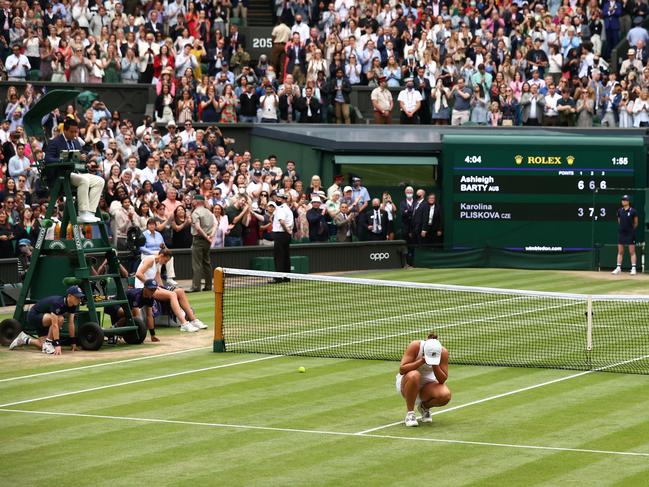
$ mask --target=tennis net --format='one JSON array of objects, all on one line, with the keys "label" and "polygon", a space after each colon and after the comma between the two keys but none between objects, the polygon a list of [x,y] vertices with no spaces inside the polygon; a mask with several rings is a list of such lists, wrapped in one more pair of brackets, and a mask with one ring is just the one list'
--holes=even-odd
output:
[{"label": "tennis net", "polygon": [[449,353],[451,363],[464,364],[598,370],[645,374],[649,373],[649,296],[589,295],[540,292],[348,278],[332,276],[288,274],[223,268],[224,283],[223,306],[223,332],[227,351],[285,355],[392,360],[399,360],[410,340],[426,338],[429,332],[436,332]]}]

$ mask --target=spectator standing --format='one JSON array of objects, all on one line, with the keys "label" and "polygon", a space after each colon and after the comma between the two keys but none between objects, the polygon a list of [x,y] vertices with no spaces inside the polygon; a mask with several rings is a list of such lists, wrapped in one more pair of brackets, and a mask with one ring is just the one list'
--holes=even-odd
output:
[{"label": "spectator standing", "polygon": [[405,89],[400,92],[397,99],[398,99],[400,107],[400,120],[401,124],[420,124],[419,113],[418,113],[421,107],[422,101],[422,97],[420,92],[414,89],[414,78],[408,78],[405,80],[406,84]]},{"label": "spectator standing", "polygon": [[559,125],[562,126],[570,127],[574,126],[575,122],[575,118],[576,108],[575,100],[570,96],[570,93],[567,89],[562,92],[561,98],[557,102],[557,110],[559,113]]},{"label": "spectator standing", "polygon": [[444,86],[442,79],[437,79],[435,88],[431,91],[431,96],[433,108],[432,113],[432,118],[435,125],[448,125],[450,118],[450,90]]},{"label": "spectator standing", "polygon": [[502,96],[500,100],[500,108],[503,114],[502,121],[502,126],[512,126],[517,124],[516,121],[518,106],[518,104],[514,96],[512,87],[507,87],[505,90],[505,96]]},{"label": "spectator standing", "polygon": [[618,44],[620,36],[620,17],[622,13],[622,5],[620,1],[614,0],[605,0],[602,5],[601,9],[603,14],[606,38],[606,47],[605,52],[607,56],[614,47]]},{"label": "spectator standing", "polygon": [[386,77],[382,74],[378,79],[378,87],[374,88],[371,93],[371,99],[374,111],[374,120],[376,124],[391,124],[391,115],[393,107],[393,96],[391,92],[387,87]]},{"label": "spectator standing", "polygon": [[594,92],[592,88],[588,88],[583,90],[579,93],[579,97],[576,103],[575,109],[577,116],[577,127],[593,127],[593,119],[595,112]]},{"label": "spectator standing", "polygon": [[649,92],[645,87],[641,92],[639,97],[635,101],[633,107],[633,123],[634,127],[645,127],[649,126]]},{"label": "spectator standing", "polygon": [[273,44],[270,56],[270,64],[274,67],[276,72],[281,73],[283,69],[285,57],[285,50],[286,44],[289,40],[291,33],[291,29],[285,24],[283,20],[279,20],[281,21],[272,29],[271,36]]},{"label": "spectator standing", "polygon": [[272,85],[268,83],[264,88],[264,95],[261,96],[259,102],[261,113],[261,123],[278,123],[277,110],[279,106],[279,97],[275,92]]},{"label": "spectator standing", "polygon": [[488,108],[489,102],[488,98],[484,93],[481,85],[478,85],[473,88],[474,94],[471,100],[471,109],[470,122],[482,125],[487,125],[487,120]]},{"label": "spectator standing", "polygon": [[228,232],[226,233],[224,243],[225,247],[239,246],[243,246],[242,234],[243,236],[243,226],[242,221],[250,210],[250,208],[247,204],[245,199],[238,196],[231,198],[231,204],[227,207],[225,211],[228,221]]},{"label": "spectator standing", "polygon": [[15,252],[13,243],[15,239],[13,225],[9,222],[7,210],[0,209],[0,258],[11,258],[15,256]]},{"label": "spectator standing", "polygon": [[523,125],[528,126],[539,126],[543,123],[544,103],[544,97],[538,91],[538,85],[532,85],[529,92],[523,93],[521,97],[521,110],[522,112],[521,117]]},{"label": "spectator standing", "polygon": [[224,211],[223,206],[219,203],[214,204],[212,212],[215,220],[215,224],[211,241],[211,248],[223,248],[225,243],[225,238],[228,233],[228,229],[229,225],[228,218]]},{"label": "spectator standing", "polygon": [[337,124],[351,124],[350,113],[350,100],[351,86],[348,79],[344,77],[344,72],[342,68],[337,68],[335,72],[335,77],[329,80],[325,89],[326,92],[329,98],[330,105],[333,107],[335,118]]},{"label": "spectator standing", "polygon": [[311,208],[307,211],[306,216],[309,226],[309,240],[312,242],[326,242],[328,239],[327,214],[326,207],[323,207],[321,199],[317,196],[313,196],[311,200]]},{"label": "spectator standing", "polygon": [[618,106],[618,112],[619,128],[628,128],[633,127],[633,112],[634,100],[629,99],[629,93],[626,91],[622,91],[620,102]]},{"label": "spectator standing", "polygon": [[229,83],[224,86],[223,93],[219,100],[220,118],[220,123],[237,123],[237,108],[240,102],[234,93],[233,85]]},{"label": "spectator standing", "polygon": [[20,176],[31,177],[31,162],[24,152],[25,146],[21,141],[16,144],[16,154],[9,159],[8,168],[9,176],[16,179]]},{"label": "spectator standing", "polygon": [[300,123],[317,123],[321,122],[321,110],[320,103],[313,95],[313,89],[309,86],[308,86],[304,97],[300,97],[297,101],[297,110],[300,114]]},{"label": "spectator standing", "polygon": [[490,108],[488,115],[488,125],[494,127],[502,125],[502,113],[499,107],[498,102],[495,101],[491,103]]},{"label": "spectator standing", "polygon": [[239,104],[240,108],[239,117],[239,121],[245,123],[253,123],[257,121],[257,111],[259,107],[259,96],[255,91],[255,87],[253,83],[248,83],[244,92],[239,97]]},{"label": "spectator standing", "polygon": [[366,215],[366,221],[368,232],[367,231],[368,239],[373,241],[384,240],[386,239],[388,231],[388,216],[386,212],[381,209],[381,201],[377,198],[372,199],[372,207],[368,211],[369,215]]},{"label": "spectator standing", "polygon": [[196,292],[200,290],[201,286],[201,282],[204,278],[205,286],[202,291],[209,291],[212,287],[212,269],[210,257],[210,250],[212,239],[214,232],[215,220],[213,215],[205,206],[205,198],[201,195],[196,195],[193,200],[194,209],[191,216],[192,223],[191,232],[193,237],[192,248],[192,264],[193,282],[189,292]]},{"label": "spectator standing", "polygon": [[557,104],[561,97],[556,91],[555,83],[553,83],[548,86],[548,91],[544,98],[543,126],[557,126],[559,123],[559,113],[557,109],[558,108]]},{"label": "spectator standing", "polygon": [[337,229],[337,233],[336,237],[338,242],[352,242],[352,236],[355,232],[355,215],[350,212],[348,203],[342,202],[340,205],[340,210],[333,219]]},{"label": "spectator standing", "polygon": [[461,125],[469,121],[470,116],[470,112],[472,92],[470,88],[466,87],[463,78],[459,78],[457,82],[453,87],[451,91],[451,95],[454,100],[451,123],[451,125],[456,126]]},{"label": "spectator standing", "polygon": [[9,81],[25,81],[26,78],[31,66],[27,57],[21,53],[21,49],[19,45],[12,45],[12,54],[7,57],[4,63],[8,78]]}]

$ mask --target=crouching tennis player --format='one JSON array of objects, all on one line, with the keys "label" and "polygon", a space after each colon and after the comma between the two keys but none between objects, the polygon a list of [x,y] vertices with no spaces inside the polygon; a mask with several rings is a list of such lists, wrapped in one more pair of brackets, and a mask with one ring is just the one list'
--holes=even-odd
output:
[{"label": "crouching tennis player", "polygon": [[437,339],[437,334],[430,333],[427,340],[416,340],[411,342],[406,349],[400,364],[399,372],[396,377],[396,390],[405,398],[407,410],[405,425],[409,427],[419,426],[414,410],[416,404],[418,405],[422,423],[432,423],[430,408],[447,405],[451,398],[451,391],[445,383],[448,377],[448,352]]}]

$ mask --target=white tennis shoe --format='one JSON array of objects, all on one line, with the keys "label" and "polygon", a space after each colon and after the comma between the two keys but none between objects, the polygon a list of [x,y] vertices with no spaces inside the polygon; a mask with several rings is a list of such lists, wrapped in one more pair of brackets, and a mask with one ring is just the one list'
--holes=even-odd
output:
[{"label": "white tennis shoe", "polygon": [[191,325],[198,329],[206,329],[209,327],[201,321],[202,320],[196,319],[194,320],[189,323],[193,324]]},{"label": "white tennis shoe", "polygon": [[191,332],[196,332],[199,330],[190,322],[186,322],[180,326],[180,331],[183,332],[188,332],[193,333]]},{"label": "white tennis shoe", "polygon": [[418,409],[421,415],[420,421],[423,423],[432,423],[432,417],[429,409],[424,408],[421,404],[420,404]]},{"label": "white tennis shoe", "polygon": [[418,422],[416,417],[414,411],[409,411],[406,416],[405,421],[406,428],[407,427],[416,427],[418,426]]},{"label": "white tennis shoe", "polygon": [[16,349],[15,348],[26,344],[29,338],[29,335],[21,331],[18,335],[12,342],[9,347],[10,350]]},{"label": "white tennis shoe", "polygon": [[636,275],[637,273],[635,266],[634,268],[633,266],[630,272],[630,275]]},{"label": "white tennis shoe", "polygon": [[54,354],[55,352],[55,348],[53,344],[49,341],[45,340],[42,345],[42,352],[46,354]]},{"label": "white tennis shoe", "polygon": [[616,275],[621,273],[621,269],[620,267],[616,267],[612,272],[613,275]]}]

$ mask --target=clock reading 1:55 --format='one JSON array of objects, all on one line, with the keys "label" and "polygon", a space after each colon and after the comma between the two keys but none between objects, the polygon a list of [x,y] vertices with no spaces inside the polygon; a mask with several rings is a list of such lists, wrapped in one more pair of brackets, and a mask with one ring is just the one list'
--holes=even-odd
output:
[{"label": "clock reading 1:55", "polygon": [[611,161],[613,165],[621,166],[625,166],[629,164],[629,158],[627,157],[613,157],[612,156]]}]

